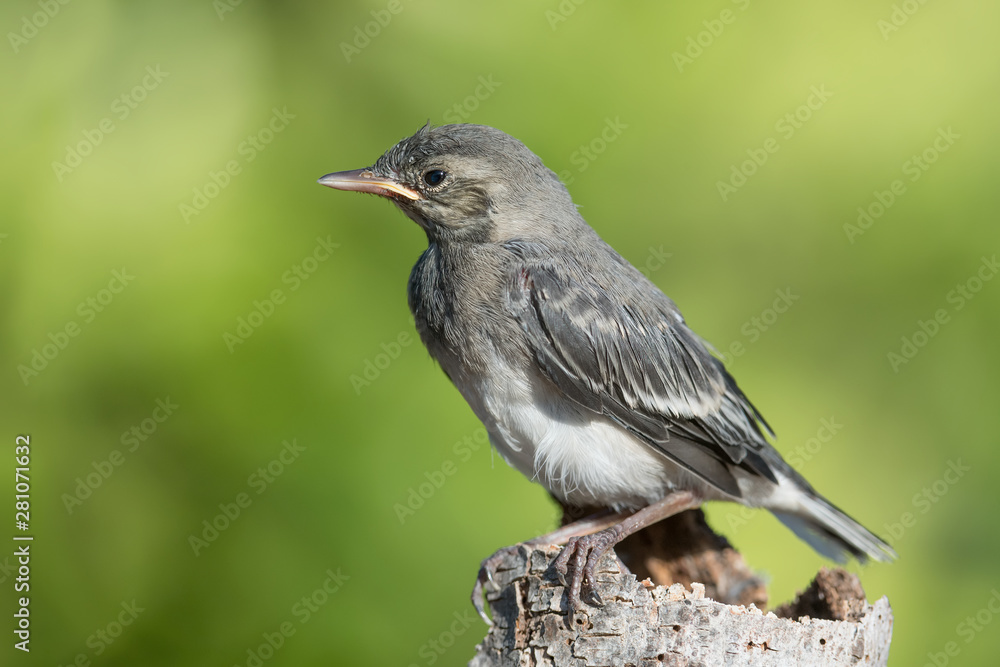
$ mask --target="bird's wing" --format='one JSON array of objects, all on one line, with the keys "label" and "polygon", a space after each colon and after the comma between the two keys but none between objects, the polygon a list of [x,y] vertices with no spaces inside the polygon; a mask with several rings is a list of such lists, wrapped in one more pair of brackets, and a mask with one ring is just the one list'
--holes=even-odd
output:
[{"label": "bird's wing", "polygon": [[776,481],[761,453],[770,447],[760,430],[767,425],[718,360],[709,352],[704,342],[688,328],[673,303],[658,291],[648,291],[653,302],[637,303],[635,285],[598,285],[591,277],[573,278],[542,264],[522,264],[515,273],[509,294],[511,303],[539,366],[562,392],[580,405],[611,418],[695,474],[735,497],[742,495],[730,470],[734,464]]}]

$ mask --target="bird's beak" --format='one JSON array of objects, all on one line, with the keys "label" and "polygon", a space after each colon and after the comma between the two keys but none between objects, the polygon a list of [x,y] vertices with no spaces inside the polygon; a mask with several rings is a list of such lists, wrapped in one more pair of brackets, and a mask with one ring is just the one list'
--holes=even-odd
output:
[{"label": "bird's beak", "polygon": [[371,169],[362,169],[332,173],[326,175],[318,179],[318,183],[335,189],[368,193],[392,198],[393,194],[412,200],[417,200],[421,198],[419,193],[393,180],[376,176]]}]

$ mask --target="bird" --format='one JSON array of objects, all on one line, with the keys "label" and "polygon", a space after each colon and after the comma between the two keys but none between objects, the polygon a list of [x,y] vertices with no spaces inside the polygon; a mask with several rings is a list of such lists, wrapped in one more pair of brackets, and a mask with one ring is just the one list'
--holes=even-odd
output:
[{"label": "bird", "polygon": [[[766,510],[822,555],[842,563],[849,557],[887,562],[898,557],[891,546],[824,498],[776,451],[773,431],[736,383],[713,348],[690,328],[672,299],[600,237],[581,215],[561,179],[521,141],[491,126],[468,124],[433,126],[429,123],[385,152],[370,167],[326,174],[317,183],[334,189],[372,194],[388,199],[425,232],[428,244],[413,268],[408,281],[408,303],[423,344],[484,425],[494,448],[507,462],[568,507],[598,507],[604,510],[521,544],[564,546],[553,565],[565,587],[569,612],[602,602],[594,587],[597,562],[623,538],[659,520],[710,501],[728,501]],[[481,597],[504,553],[510,546],[483,560],[472,592],[473,605],[488,624]]]}]

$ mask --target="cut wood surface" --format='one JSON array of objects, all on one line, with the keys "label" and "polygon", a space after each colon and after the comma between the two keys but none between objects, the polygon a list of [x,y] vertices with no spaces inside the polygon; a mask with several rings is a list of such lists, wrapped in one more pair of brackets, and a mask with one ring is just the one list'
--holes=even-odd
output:
[{"label": "cut wood surface", "polygon": [[857,577],[841,570],[821,570],[815,581],[791,603],[777,610],[791,615],[813,614],[792,619],[761,611],[754,605],[728,605],[705,597],[705,586],[698,582],[663,587],[621,571],[613,555],[606,555],[599,566],[597,591],[604,601],[604,607],[586,607],[567,623],[564,589],[550,566],[560,550],[556,547],[535,549],[523,547],[508,555],[496,574],[498,589],[487,594],[494,623],[469,664],[473,667],[589,666],[718,665],[885,665],[888,657],[893,618],[888,600],[883,597],[873,605],[867,603]]}]

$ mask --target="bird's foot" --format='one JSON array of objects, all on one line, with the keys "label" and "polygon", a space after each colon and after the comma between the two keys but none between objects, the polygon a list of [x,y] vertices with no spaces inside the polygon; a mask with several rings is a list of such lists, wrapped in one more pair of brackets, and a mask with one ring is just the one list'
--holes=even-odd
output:
[{"label": "bird's foot", "polygon": [[470,598],[477,612],[487,625],[492,626],[492,621],[486,613],[484,603],[484,592],[488,589],[492,591],[498,591],[499,587],[494,579],[499,564],[507,557],[518,550],[522,546],[518,544],[502,548],[487,558],[483,560]]},{"label": "bird's foot", "polygon": [[[583,603],[598,607],[603,606],[603,601],[596,589],[596,568],[602,557],[616,544],[622,539],[618,525],[590,535],[571,538],[553,564],[560,581],[566,588],[568,613],[567,622],[572,622],[574,613],[581,609]],[[615,556],[617,562],[622,571],[628,571],[624,564]]]}]

